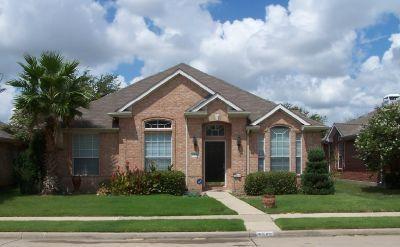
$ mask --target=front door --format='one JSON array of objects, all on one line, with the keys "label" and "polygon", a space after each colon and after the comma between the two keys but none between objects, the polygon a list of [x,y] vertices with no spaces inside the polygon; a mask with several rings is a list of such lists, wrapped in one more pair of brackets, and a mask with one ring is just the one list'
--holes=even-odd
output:
[{"label": "front door", "polygon": [[211,141],[209,142],[205,142],[205,182],[212,183],[224,183],[225,179],[225,142],[219,141]]}]

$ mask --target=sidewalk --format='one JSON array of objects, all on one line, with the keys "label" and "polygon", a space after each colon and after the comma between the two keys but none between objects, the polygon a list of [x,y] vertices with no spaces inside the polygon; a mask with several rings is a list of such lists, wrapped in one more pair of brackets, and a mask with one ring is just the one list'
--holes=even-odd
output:
[{"label": "sidewalk", "polygon": [[214,198],[233,210],[235,210],[244,221],[244,223],[248,231],[259,232],[268,232],[272,233],[280,230],[273,221],[270,216],[250,205],[243,201],[231,195],[230,193],[226,192],[213,191],[209,191],[205,193],[209,196]]},{"label": "sidewalk", "polygon": [[270,214],[270,217],[274,220],[280,218],[317,218],[338,217],[396,217],[400,216],[400,212],[358,212],[356,213],[305,213],[307,214],[302,213],[298,213],[278,214]]}]

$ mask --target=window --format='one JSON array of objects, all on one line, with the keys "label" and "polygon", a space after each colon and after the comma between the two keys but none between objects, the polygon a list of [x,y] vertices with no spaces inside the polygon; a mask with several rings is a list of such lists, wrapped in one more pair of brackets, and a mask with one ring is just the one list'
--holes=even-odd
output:
[{"label": "window", "polygon": [[167,170],[171,163],[171,132],[166,132],[153,132],[145,133],[145,167],[148,171],[153,164],[157,170]]},{"label": "window", "polygon": [[264,153],[264,136],[263,134],[258,136],[258,171],[264,171],[265,151]]},{"label": "window", "polygon": [[271,170],[274,171],[290,171],[289,160],[289,129],[285,127],[275,127],[271,129]]},{"label": "window", "polygon": [[206,136],[222,136],[226,135],[224,133],[224,126],[222,125],[207,125],[206,128]]},{"label": "window", "polygon": [[80,175],[84,176],[91,175],[99,175],[99,144],[98,135],[92,134],[74,134],[73,137],[73,148],[72,146],[73,154],[72,152],[73,160],[73,175]]},{"label": "window", "polygon": [[302,155],[302,136],[301,134],[297,134],[296,137],[296,172],[297,174],[301,174],[302,173],[301,169]]},{"label": "window", "polygon": [[171,121],[159,119],[160,120],[154,120],[146,121],[145,124],[145,128],[148,129],[171,129]]}]

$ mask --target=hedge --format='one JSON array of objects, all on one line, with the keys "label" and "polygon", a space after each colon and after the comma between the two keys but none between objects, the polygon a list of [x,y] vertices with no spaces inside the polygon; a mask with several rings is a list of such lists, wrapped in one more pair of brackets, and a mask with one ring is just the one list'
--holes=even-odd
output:
[{"label": "hedge", "polygon": [[261,195],[267,193],[272,193],[276,195],[283,194],[293,194],[297,193],[297,189],[296,174],[291,172],[257,172],[249,174],[246,178],[244,188],[246,195]]}]

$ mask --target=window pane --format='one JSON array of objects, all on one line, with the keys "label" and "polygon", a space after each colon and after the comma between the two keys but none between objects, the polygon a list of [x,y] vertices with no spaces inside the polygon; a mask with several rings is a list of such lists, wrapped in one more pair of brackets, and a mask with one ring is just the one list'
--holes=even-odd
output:
[{"label": "window pane", "polygon": [[154,120],[146,121],[145,124],[145,128],[171,128],[172,124],[171,123],[171,121],[167,120],[158,119],[160,120]]},{"label": "window pane", "polygon": [[296,172],[297,174],[301,174],[301,158],[300,157],[296,157]]},{"label": "window pane", "polygon": [[222,136],[226,135],[224,133],[224,126],[222,125],[207,125],[206,128],[206,136]]},{"label": "window pane", "polygon": [[271,170],[280,171],[288,171],[290,170],[289,161],[289,152],[290,146],[289,133],[289,129],[285,127],[275,127],[271,129]]},{"label": "window pane", "polygon": [[157,132],[153,133],[145,133],[145,169],[149,169],[152,164],[159,170],[166,170],[171,163],[171,132]]},{"label": "window pane", "polygon": [[99,175],[99,159],[97,158],[74,158],[73,161],[74,165],[73,170],[74,175],[84,175],[82,176],[91,175]]},{"label": "window pane", "polygon": [[264,158],[258,158],[258,171],[264,171]]}]

